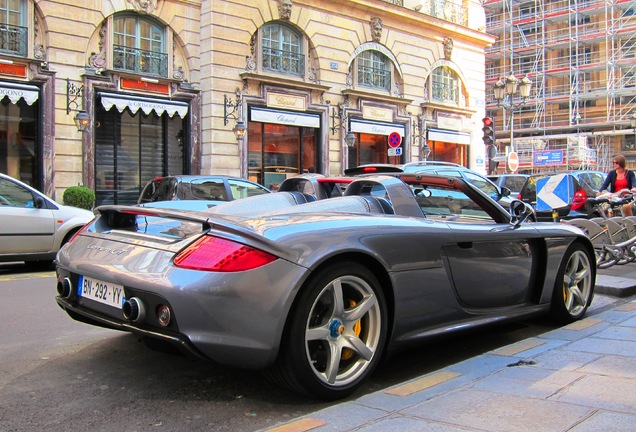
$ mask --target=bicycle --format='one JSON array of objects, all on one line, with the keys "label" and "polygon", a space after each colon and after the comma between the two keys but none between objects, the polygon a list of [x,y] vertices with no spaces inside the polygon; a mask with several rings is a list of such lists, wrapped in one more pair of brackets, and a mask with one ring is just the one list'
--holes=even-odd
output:
[{"label": "bicycle", "polygon": [[626,189],[613,194],[606,194],[593,198],[588,198],[588,202],[592,204],[595,210],[601,217],[586,219],[579,218],[562,221],[579,228],[588,236],[594,245],[597,261],[597,267],[603,269],[616,265],[626,264],[636,260],[636,216],[614,216],[616,208],[620,208],[624,205],[634,201],[634,195]]}]

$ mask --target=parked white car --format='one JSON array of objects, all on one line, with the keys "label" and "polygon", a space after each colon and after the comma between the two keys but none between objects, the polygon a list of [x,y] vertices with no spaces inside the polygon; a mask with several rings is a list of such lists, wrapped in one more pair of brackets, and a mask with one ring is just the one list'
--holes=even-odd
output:
[{"label": "parked white car", "polygon": [[57,252],[73,235],[94,217],[93,213],[87,210],[59,204],[33,188],[7,175],[0,173],[0,262],[22,261],[44,267],[50,265],[55,258]]}]

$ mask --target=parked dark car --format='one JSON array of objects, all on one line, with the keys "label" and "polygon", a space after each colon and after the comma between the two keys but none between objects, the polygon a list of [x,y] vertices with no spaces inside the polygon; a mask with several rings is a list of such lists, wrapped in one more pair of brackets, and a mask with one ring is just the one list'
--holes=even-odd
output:
[{"label": "parked dark car", "polygon": [[209,201],[211,205],[247,197],[270,193],[270,190],[259,184],[242,178],[226,176],[184,175],[182,176],[174,176],[158,177],[148,182],[144,188],[138,200],[138,204],[142,204],[167,201],[190,200],[202,200]]},{"label": "parked dark car", "polygon": [[[594,197],[599,190],[606,176],[603,172],[588,170],[579,170],[564,172],[539,174],[530,176],[520,191],[518,198],[527,203],[531,204],[535,210],[537,221],[553,221],[561,219],[586,218],[596,217],[600,215],[594,210],[593,205],[587,202],[587,198]],[[559,179],[564,176],[571,192],[565,205],[547,209],[543,206],[537,206],[537,182],[548,177]]]},{"label": "parked dark car", "polygon": [[529,176],[528,174],[503,174],[499,175],[492,175],[487,177],[500,187],[504,187],[508,188],[513,196],[518,195]]}]

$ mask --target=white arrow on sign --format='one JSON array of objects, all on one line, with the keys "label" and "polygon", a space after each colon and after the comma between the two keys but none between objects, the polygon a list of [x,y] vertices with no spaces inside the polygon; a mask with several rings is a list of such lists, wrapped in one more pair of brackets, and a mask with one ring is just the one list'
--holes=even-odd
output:
[{"label": "white arrow on sign", "polygon": [[568,206],[570,192],[567,174],[560,174],[543,179],[539,179],[537,182],[537,210],[549,210]]}]

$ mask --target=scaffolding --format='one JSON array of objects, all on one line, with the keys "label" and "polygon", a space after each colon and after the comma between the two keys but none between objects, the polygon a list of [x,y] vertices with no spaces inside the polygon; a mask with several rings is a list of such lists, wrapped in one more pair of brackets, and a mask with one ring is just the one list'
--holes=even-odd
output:
[{"label": "scaffolding", "polygon": [[[514,133],[514,148],[519,156],[519,171],[534,172],[561,169],[587,169],[610,170],[613,154],[624,153],[631,168],[636,168],[636,146],[635,131],[631,125],[632,117],[636,118],[636,0],[483,0],[486,16],[488,33],[497,36],[497,40],[486,52],[486,114],[494,118],[498,149],[496,160],[505,161],[510,143],[510,127]],[[532,93],[526,104],[515,110],[512,116],[507,115],[497,104],[493,94],[494,82],[511,74],[519,77],[526,75],[532,80]],[[505,163],[500,163],[500,171],[505,168]]]}]

